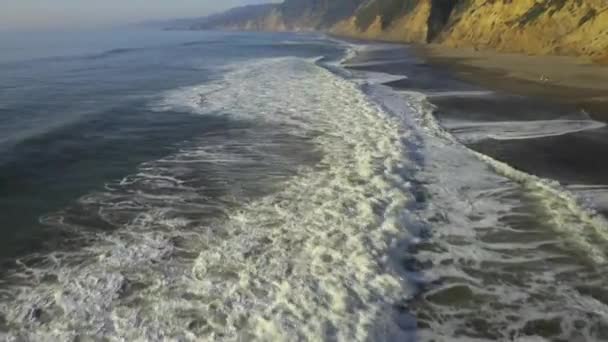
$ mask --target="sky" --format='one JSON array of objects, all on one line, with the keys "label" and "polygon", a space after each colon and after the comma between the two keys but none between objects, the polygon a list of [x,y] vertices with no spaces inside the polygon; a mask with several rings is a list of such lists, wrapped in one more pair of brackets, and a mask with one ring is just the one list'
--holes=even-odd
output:
[{"label": "sky", "polygon": [[0,30],[83,28],[91,28],[138,22],[153,19],[192,17],[202,16],[240,5],[273,2],[281,2],[277,0],[0,0]]}]

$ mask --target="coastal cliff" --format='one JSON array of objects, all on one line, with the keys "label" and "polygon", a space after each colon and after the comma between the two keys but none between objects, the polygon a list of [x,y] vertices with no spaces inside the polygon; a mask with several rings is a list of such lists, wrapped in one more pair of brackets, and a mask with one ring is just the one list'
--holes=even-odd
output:
[{"label": "coastal cliff", "polygon": [[189,28],[196,29],[219,29],[265,31],[295,31],[330,30],[333,25],[355,14],[361,5],[367,2],[366,0],[287,0],[280,4],[253,5],[235,8],[225,12],[210,16]]},{"label": "coastal cliff", "polygon": [[[392,1],[394,7],[390,7],[391,1],[377,0],[363,6],[351,17],[334,25],[332,32],[340,35],[406,42],[432,42],[454,47],[466,47],[532,54],[584,55],[602,61],[608,58],[608,1],[599,0],[434,0]],[[385,13],[394,13],[396,8],[399,14],[387,20]],[[409,6],[395,7],[397,3],[409,3]]]},{"label": "coastal cliff", "polygon": [[216,16],[202,24],[199,28],[216,28],[267,31],[299,31],[322,30],[339,36],[400,42],[437,43],[452,47],[469,47],[519,53],[588,56],[599,62],[608,63],[608,0],[286,0],[283,4],[255,6],[233,10]]}]

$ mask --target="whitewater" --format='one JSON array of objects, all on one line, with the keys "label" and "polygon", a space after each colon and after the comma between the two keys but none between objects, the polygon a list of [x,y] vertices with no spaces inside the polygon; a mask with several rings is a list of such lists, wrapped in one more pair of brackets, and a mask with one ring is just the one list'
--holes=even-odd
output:
[{"label": "whitewater", "polygon": [[[521,172],[466,147],[436,121],[425,93],[394,90],[385,83],[409,76],[350,70],[320,58],[272,57],[228,64],[222,76],[202,84],[179,87],[149,99],[149,108],[160,116],[171,110],[205,116],[225,116],[254,124],[259,130],[233,129],[214,144],[189,144],[176,153],[139,165],[137,172],[78,199],[77,208],[94,208],[96,220],[121,229],[80,234],[71,208],[44,216],[43,223],[73,232],[84,248],[27,256],[3,278],[0,309],[3,314],[0,333],[4,340],[173,340],[280,341],[313,340],[364,341],[370,340],[537,341],[556,339],[579,341],[606,338],[608,313],[605,294],[608,233],[605,222],[559,184]],[[217,197],[201,178],[214,176],[198,172],[203,164],[207,169],[232,167],[237,187]],[[564,121],[548,129],[542,122],[534,123],[552,134],[567,134],[565,126],[574,123],[574,131],[598,127],[596,123]],[[490,124],[505,139],[522,139],[537,136],[533,127],[523,132]],[[366,47],[351,46],[347,57],[353,58]],[[236,171],[253,168],[256,172],[244,176]]]}]

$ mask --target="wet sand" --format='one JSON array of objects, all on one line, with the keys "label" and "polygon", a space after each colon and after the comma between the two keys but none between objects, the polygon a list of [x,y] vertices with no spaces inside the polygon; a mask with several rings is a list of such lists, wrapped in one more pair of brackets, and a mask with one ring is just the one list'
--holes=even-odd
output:
[{"label": "wet sand", "polygon": [[[484,163],[476,168],[476,160],[458,144],[447,140],[421,139],[421,148],[425,150],[423,169],[433,176],[424,183],[425,199],[421,200],[421,211],[438,209],[437,213],[427,214],[430,239],[412,250],[416,263],[408,266],[408,271],[431,275],[432,283],[422,285],[418,295],[406,303],[415,316],[422,340],[547,341],[607,340],[605,317],[596,317],[595,312],[606,312],[602,307],[584,308],[587,302],[605,306],[605,258],[594,258],[607,250],[603,231],[586,222],[561,196],[559,191],[546,193],[522,178],[513,177]],[[532,81],[510,78],[504,83],[491,71],[466,69],[472,76],[462,77],[465,66],[436,63],[418,54],[409,46],[371,46],[361,49],[347,66],[354,71],[379,72],[394,75],[397,80],[385,84],[402,93],[415,92],[412,102],[419,101],[421,92],[435,106],[433,113],[441,125],[463,144],[525,172],[560,181],[571,191],[593,198],[596,207],[608,209],[608,189],[602,184],[608,184],[608,164],[602,154],[608,146],[608,130],[603,122],[594,121],[588,109],[580,107],[574,92],[560,88],[567,96],[544,95],[528,90],[535,86]],[[422,119],[431,137],[437,133],[434,127],[427,127]],[[423,105],[418,110],[431,109]],[[497,77],[493,84],[491,76]]]},{"label": "wet sand", "polygon": [[[438,106],[437,116],[444,121],[455,117],[472,121],[553,120],[567,118],[581,118],[585,113],[594,120],[608,122],[608,67],[591,64],[587,61],[571,57],[541,56],[531,56],[429,46],[414,49],[417,55],[435,67],[447,70],[456,78],[483,88],[496,91],[498,95],[490,98],[445,98],[430,100]],[[581,185],[585,187],[592,186],[598,189],[592,193],[580,192],[583,197],[591,197],[595,207],[606,215],[608,211],[606,205],[608,177],[608,128],[595,129],[555,136],[518,140],[499,140],[489,139],[467,144],[476,150],[531,174],[556,180],[577,192]]]},{"label": "wet sand", "polygon": [[448,70],[458,78],[489,89],[531,97],[542,98],[550,102],[574,105],[587,111],[597,120],[608,121],[608,66],[595,64],[587,59],[565,56],[535,56],[487,51],[481,51],[470,48],[450,48],[434,44],[420,46],[413,46],[412,50],[417,56],[431,64]]},{"label": "wet sand", "polygon": [[[425,93],[437,108],[435,114],[444,127],[449,130],[467,146],[530,174],[558,181],[577,193],[582,189],[595,188],[592,195],[583,190],[582,197],[593,197],[594,206],[603,213],[608,213],[608,154],[608,127],[602,127],[601,123],[608,123],[608,67],[595,65],[570,57],[538,57],[477,51],[464,49],[450,49],[434,46],[409,46],[402,50],[401,55],[382,56],[382,52],[366,54],[370,60],[386,59],[386,63],[378,63],[354,68],[397,74],[405,74],[408,78],[388,84],[394,88]],[[496,139],[496,135],[517,135],[519,130],[531,135],[516,138]],[[577,131],[574,125],[578,122],[588,123],[595,128]],[[472,135],[477,139],[464,139]]]}]

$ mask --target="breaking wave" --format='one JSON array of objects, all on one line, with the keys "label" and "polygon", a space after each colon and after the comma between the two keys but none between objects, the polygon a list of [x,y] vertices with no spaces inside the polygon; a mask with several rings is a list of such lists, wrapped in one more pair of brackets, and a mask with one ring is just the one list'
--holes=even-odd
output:
[{"label": "breaking wave", "polygon": [[[272,127],[275,132],[238,130],[224,139],[223,144],[197,145],[183,149],[179,154],[141,165],[139,172],[115,184],[108,184],[107,191],[84,196],[75,207],[45,218],[45,222],[60,229],[75,231],[91,225],[117,227],[111,232],[96,230],[82,249],[36,256],[22,261],[7,281],[0,305],[8,328],[5,337],[35,340],[65,340],[94,337],[159,340],[166,339],[196,340],[201,338],[270,340],[280,338],[361,340],[409,337],[415,324],[407,312],[394,308],[399,300],[414,293],[400,272],[392,253],[407,254],[402,244],[418,235],[420,227],[408,217],[408,207],[413,199],[402,139],[410,134],[402,129],[398,120],[389,116],[361,92],[356,84],[333,74],[309,60],[284,58],[264,60],[237,66],[218,82],[170,91],[152,105],[157,111],[183,111],[204,115],[226,115],[264,127]],[[201,169],[233,163],[244,177],[237,182],[222,178],[223,183],[260,185],[256,179],[272,176],[263,183],[276,186],[261,196],[249,196],[239,188],[216,196],[203,179],[216,174],[200,174]]]},{"label": "breaking wave", "polygon": [[[435,108],[422,93],[401,92],[401,104],[427,133],[426,145],[424,149],[425,167],[419,176],[432,200],[426,208],[419,212],[425,222],[430,222],[432,239],[416,248],[414,270],[422,272],[428,288],[419,299],[410,301],[408,307],[417,314],[421,340],[433,340],[439,337],[457,341],[480,340],[484,341],[505,340],[600,340],[607,337],[602,331],[608,318],[608,304],[601,290],[608,281],[605,274],[608,258],[608,226],[603,218],[581,198],[554,181],[540,178],[517,170],[506,164],[468,148],[442,127],[433,115]],[[396,112],[404,110],[393,106]]]},{"label": "breaking wave", "polygon": [[[228,117],[235,123],[185,145],[179,153],[140,165],[138,172],[106,187],[105,191],[89,194],[70,207],[43,218],[45,225],[65,232],[81,246],[24,258],[3,279],[0,295],[0,336],[9,340],[74,340],[99,338],[133,340],[411,340],[511,340],[519,338],[591,339],[600,337],[608,311],[605,294],[608,237],[605,223],[559,184],[523,173],[468,148],[440,126],[424,93],[396,92],[383,84],[406,76],[358,73],[345,78],[324,68],[319,59],[286,58],[261,59],[233,65],[218,81],[167,91],[149,105],[161,115],[185,114]],[[561,127],[548,129],[549,134],[564,131]]]},{"label": "breaking wave", "polygon": [[[417,339],[424,341],[442,340],[459,341],[565,340],[574,341],[600,340],[608,338],[603,331],[608,321],[608,302],[603,289],[608,282],[606,275],[608,242],[608,225],[589,202],[554,181],[527,174],[465,146],[461,136],[447,131],[434,116],[436,107],[427,99],[447,93],[451,96],[458,96],[460,92],[423,93],[397,90],[374,81],[383,79],[378,73],[355,69],[352,74],[363,78],[363,88],[374,102],[381,103],[385,111],[401,119],[409,138],[403,140],[410,160],[416,160],[419,168],[413,182],[422,186],[416,191],[417,204],[412,213],[428,230],[428,237],[409,244],[410,258],[403,263],[419,292],[413,297],[401,304],[416,316]],[[513,127],[487,127],[472,138],[479,140],[487,139],[489,130],[495,137],[505,139],[533,138],[599,128],[604,125],[584,117],[580,120],[563,120],[555,122],[532,122],[527,131],[516,133]],[[466,96],[493,96],[491,91],[466,91]],[[375,66],[375,56],[366,55],[363,60],[371,60]],[[400,75],[387,75],[396,78]]]}]

